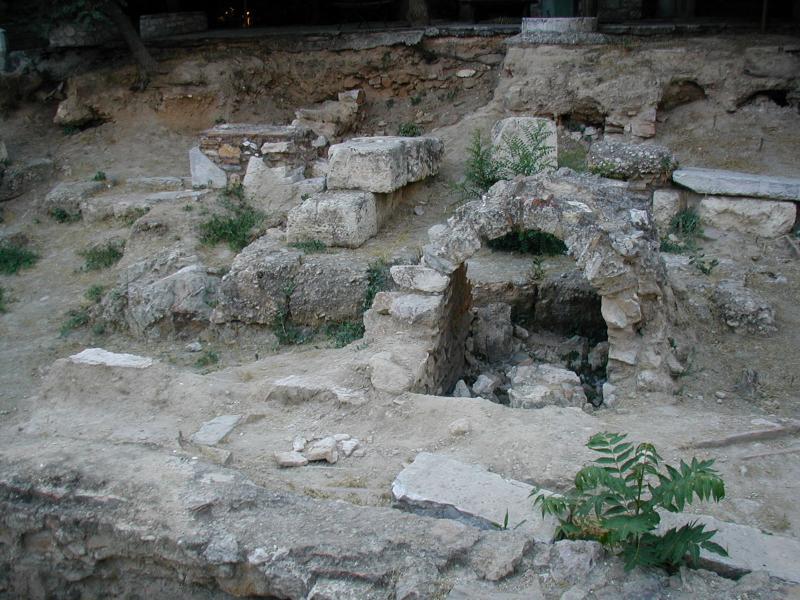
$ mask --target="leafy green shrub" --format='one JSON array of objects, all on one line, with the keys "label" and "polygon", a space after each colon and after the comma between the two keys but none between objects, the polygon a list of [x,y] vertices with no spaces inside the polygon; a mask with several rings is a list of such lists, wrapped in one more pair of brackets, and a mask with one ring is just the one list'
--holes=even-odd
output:
[{"label": "leafy green shrub", "polygon": [[53,207],[48,211],[48,215],[58,223],[73,223],[81,220],[81,214],[77,212],[73,213],[61,207]]},{"label": "leafy green shrub", "polygon": [[563,241],[553,235],[546,232],[535,230],[515,230],[501,237],[487,242],[488,247],[496,250],[518,252],[532,254],[540,256],[544,255],[549,256],[567,254],[567,248]]},{"label": "leafy green shrub", "polygon": [[335,348],[341,348],[348,345],[354,341],[362,338],[364,334],[364,327],[363,323],[355,322],[342,322],[328,324],[325,330],[325,334],[333,343]]},{"label": "leafy green shrub", "polygon": [[485,144],[479,131],[475,130],[467,150],[468,155],[465,167],[465,178],[458,186],[466,195],[477,196],[485,192],[502,178],[500,165],[493,159],[491,146]]},{"label": "leafy green shrub", "polygon": [[13,242],[5,241],[0,243],[0,273],[9,275],[17,273],[19,270],[33,266],[39,258],[35,252]]},{"label": "leafy green shrub", "polygon": [[96,181],[106,181],[107,179],[106,173],[103,171],[97,171],[91,180]]},{"label": "leafy green shrub", "polygon": [[219,357],[218,353],[210,349],[203,352],[198,358],[195,363],[195,367],[202,368],[210,366],[219,363]]},{"label": "leafy green shrub", "polygon": [[99,303],[102,299],[104,288],[103,286],[95,284],[88,288],[84,295],[86,299],[93,303]]},{"label": "leafy green shrub", "polygon": [[695,253],[698,249],[697,238],[702,235],[703,231],[699,216],[697,212],[691,208],[687,208],[674,216],[670,223],[670,234],[661,240],[660,249],[662,252],[677,253],[682,253],[686,252]]},{"label": "leafy green shrub", "polygon": [[603,432],[590,437],[587,447],[602,455],[576,474],[573,489],[563,495],[547,495],[535,489],[531,494],[534,498],[534,507],[539,506],[543,515],[554,515],[559,521],[556,533],[557,539],[582,539],[595,540],[615,551],[619,551],[627,570],[637,566],[660,567],[674,573],[682,564],[696,566],[701,549],[726,557],[728,552],[711,540],[716,531],[705,531],[702,524],[690,523],[679,528],[671,528],[661,533],[655,533],[661,519],[658,510],[679,513],[696,499],[719,501],[725,496],[724,482],[713,467],[714,460],[699,461],[694,457],[689,464],[682,460],[677,468],[663,463],[654,446],[648,443],[635,444],[625,441],[625,434]]},{"label": "leafy green shrub", "polygon": [[398,135],[406,137],[417,137],[421,135],[422,131],[421,127],[417,124],[412,122],[404,122],[399,125],[398,130]]},{"label": "leafy green shrub", "polygon": [[123,257],[124,242],[115,240],[110,240],[102,244],[89,247],[78,253],[85,261],[83,268],[84,271],[98,270],[110,267],[117,263]]},{"label": "leafy green shrub", "polygon": [[67,319],[62,324],[60,328],[60,337],[66,337],[74,330],[87,324],[90,319],[88,312],[82,308],[77,309],[71,309],[66,314]]},{"label": "leafy green shrub", "polygon": [[363,311],[370,309],[377,293],[387,289],[389,280],[389,266],[382,258],[369,265],[368,272],[368,282],[363,305]]},{"label": "leafy green shrub", "polygon": [[202,243],[210,245],[226,242],[232,251],[238,252],[252,241],[252,230],[262,222],[264,217],[262,213],[242,202],[233,204],[228,198],[242,194],[240,185],[238,188],[230,188],[223,193],[222,203],[227,213],[214,215],[210,219],[200,224],[200,239]]},{"label": "leafy green shrub", "polygon": [[297,242],[289,244],[289,246],[300,250],[308,254],[315,253],[322,253],[326,252],[327,248],[326,244],[325,244],[319,240],[309,240],[307,241]]}]

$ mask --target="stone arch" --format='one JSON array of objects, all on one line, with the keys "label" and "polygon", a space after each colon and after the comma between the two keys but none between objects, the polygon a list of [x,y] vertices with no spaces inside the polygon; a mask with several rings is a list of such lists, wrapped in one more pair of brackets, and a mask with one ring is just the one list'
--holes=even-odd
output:
[{"label": "stone arch", "polygon": [[[672,382],[668,366],[671,352],[668,341],[671,318],[672,295],[658,251],[658,239],[644,201],[619,182],[562,171],[552,175],[525,178],[497,183],[483,198],[460,206],[446,224],[434,226],[429,232],[430,242],[424,249],[423,265],[456,279],[465,261],[481,247],[483,241],[500,237],[517,228],[539,230],[563,239],[570,254],[601,298],[601,311],[608,328],[609,348],[608,382],[626,392],[671,390]],[[440,318],[446,321],[454,316],[444,309]]]}]

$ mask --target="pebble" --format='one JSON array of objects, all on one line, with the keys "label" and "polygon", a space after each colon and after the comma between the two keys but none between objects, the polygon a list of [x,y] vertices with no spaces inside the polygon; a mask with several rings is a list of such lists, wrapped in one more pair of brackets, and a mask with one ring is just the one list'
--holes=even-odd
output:
[{"label": "pebble", "polygon": [[191,352],[198,352],[202,351],[202,345],[199,341],[195,341],[190,343],[185,346],[186,351]]},{"label": "pebble", "polygon": [[476,74],[476,70],[472,69],[462,69],[456,72],[456,76],[459,78],[468,78],[472,77]]},{"label": "pebble", "polygon": [[471,431],[471,425],[470,421],[466,418],[460,418],[450,423],[449,428],[450,435],[457,436],[465,435]]},{"label": "pebble", "polygon": [[292,448],[294,452],[302,452],[305,448],[307,441],[303,436],[298,436],[293,439],[292,444]]},{"label": "pebble", "polygon": [[341,451],[345,457],[350,457],[358,447],[360,443],[358,439],[349,439],[340,442],[339,447]]},{"label": "pebble", "polygon": [[718,399],[725,399],[726,397],[726,393],[722,391],[718,391],[715,393],[715,397]]}]

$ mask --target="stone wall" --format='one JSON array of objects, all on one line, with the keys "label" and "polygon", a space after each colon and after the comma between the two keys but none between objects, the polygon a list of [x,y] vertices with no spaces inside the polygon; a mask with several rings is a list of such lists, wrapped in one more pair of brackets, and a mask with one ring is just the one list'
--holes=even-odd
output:
[{"label": "stone wall", "polygon": [[169,36],[179,34],[205,31],[208,27],[207,17],[204,11],[191,12],[163,13],[143,15],[139,18],[140,34],[143,39],[149,39]]}]

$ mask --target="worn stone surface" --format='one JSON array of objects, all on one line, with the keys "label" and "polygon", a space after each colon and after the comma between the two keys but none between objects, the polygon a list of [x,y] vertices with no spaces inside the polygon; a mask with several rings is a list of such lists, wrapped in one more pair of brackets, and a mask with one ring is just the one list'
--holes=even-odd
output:
[{"label": "worn stone surface", "polygon": [[192,187],[207,187],[221,189],[227,187],[227,175],[220,167],[215,164],[201,151],[199,147],[193,147],[189,152],[191,179]]},{"label": "worn stone surface", "polygon": [[56,209],[60,209],[74,215],[80,214],[81,210],[81,202],[86,199],[101,192],[106,188],[108,184],[102,181],[77,181],[73,182],[62,182],[55,186],[43,199],[40,207],[43,212],[50,214]]},{"label": "worn stone surface", "polygon": [[405,289],[433,293],[440,293],[444,291],[449,283],[449,278],[441,274],[437,271],[420,265],[398,265],[391,267],[390,272],[393,279],[398,286]]},{"label": "worn stone surface", "polygon": [[309,461],[325,461],[329,463],[336,463],[339,457],[338,454],[337,441],[332,437],[327,437],[319,440],[312,441],[303,454]]},{"label": "worn stone surface", "polygon": [[383,136],[355,138],[343,143],[332,146],[329,151],[329,168],[327,178],[327,189],[361,190],[378,193],[390,193],[410,183],[418,181],[437,174],[443,153],[443,143],[435,137],[416,137],[412,138]]},{"label": "worn stone surface", "polygon": [[511,384],[508,394],[511,408],[541,408],[548,405],[581,407],[587,400],[578,375],[574,372],[555,365],[545,364],[513,367],[509,373]]},{"label": "worn stone surface", "polygon": [[204,423],[199,430],[191,436],[191,441],[196,444],[211,446],[218,444],[224,440],[242,420],[242,415],[222,415]]},{"label": "worn stone surface", "polygon": [[496,122],[493,126],[491,132],[492,146],[495,158],[508,158],[505,146],[507,142],[515,138],[524,143],[530,145],[530,138],[541,129],[543,135],[542,146],[546,153],[542,160],[545,171],[555,171],[558,152],[558,135],[556,123],[550,119],[535,117],[509,117]]},{"label": "worn stone surface", "polygon": [[735,197],[712,196],[701,198],[698,207],[698,213],[704,225],[721,230],[730,230],[753,236],[772,238],[778,237],[791,231],[797,217],[797,209],[795,203],[787,202]]},{"label": "worn stone surface", "polygon": [[51,177],[55,171],[55,164],[53,160],[48,158],[39,158],[13,164],[5,168],[1,182],[3,191],[12,194],[22,193],[27,190],[32,186]]},{"label": "worn stone surface", "polygon": [[207,192],[187,190],[141,192],[134,192],[122,191],[121,194],[112,189],[109,193],[90,196],[80,200],[80,212],[86,221],[95,222],[110,218],[136,219],[156,205],[164,203],[190,203],[199,199]]},{"label": "worn stone surface", "polygon": [[281,467],[287,468],[305,466],[309,461],[298,451],[288,451],[286,452],[275,452],[274,457],[277,464]]},{"label": "worn stone surface", "polygon": [[496,523],[501,525],[508,510],[509,527],[515,527],[524,520],[518,529],[534,536],[537,541],[549,542],[554,534],[555,522],[551,518],[543,519],[540,514],[530,510],[530,493],[533,488],[521,482],[506,479],[478,465],[467,464],[440,454],[422,452],[417,454],[413,462],[399,473],[392,485],[392,493],[395,501],[422,512],[429,511],[433,513],[457,518],[486,527]]},{"label": "worn stone surface", "polygon": [[494,252],[483,249],[467,261],[467,273],[471,286],[474,305],[479,307],[498,302],[509,304],[512,308],[512,318],[517,319],[530,317],[533,312],[534,303],[537,297],[537,285],[532,268],[531,258],[506,252]]},{"label": "worn stone surface", "polygon": [[672,219],[685,207],[685,200],[680,191],[669,189],[661,189],[653,191],[652,202],[652,212],[654,223],[660,236],[663,237],[669,233]]},{"label": "worn stone surface", "polygon": [[471,398],[472,394],[467,384],[463,380],[459,380],[456,384],[453,390],[452,395],[454,397],[458,397]]},{"label": "worn stone surface", "polygon": [[675,171],[672,176],[674,182],[701,194],[727,196],[743,196],[753,198],[762,198],[789,201],[800,201],[800,178],[771,176],[715,169],[691,168],[683,168]]},{"label": "worn stone surface", "polygon": [[475,309],[475,319],[472,325],[471,337],[473,345],[473,353],[484,357],[492,361],[501,360],[509,355],[512,351],[513,326],[511,320],[511,306],[504,303],[493,303]]},{"label": "worn stone surface", "polygon": [[153,364],[153,359],[126,353],[116,353],[110,352],[101,348],[89,348],[69,357],[70,361],[77,364],[82,364],[102,366],[139,369],[143,369],[149,367]]},{"label": "worn stone surface", "polygon": [[297,242],[318,240],[330,246],[352,248],[358,247],[378,233],[378,221],[375,195],[369,192],[355,191],[327,191],[311,197],[289,213],[287,223],[287,242]]},{"label": "worn stone surface", "polygon": [[621,142],[602,141],[592,145],[587,156],[587,165],[592,172],[602,176],[618,179],[633,179],[647,177],[657,177],[666,178],[677,166],[677,160],[668,148],[654,144],[636,144]]},{"label": "worn stone surface", "polygon": [[361,108],[365,101],[365,95],[362,89],[356,89],[345,92],[339,93],[336,101],[328,100],[309,108],[298,109],[295,113],[296,119],[293,123],[310,129],[319,136],[323,136],[329,140],[333,140],[353,130],[359,123],[363,117]]},{"label": "worn stone surface", "polygon": [[299,167],[293,168],[286,166],[268,166],[262,158],[253,156],[249,160],[242,183],[245,196],[254,207],[266,213],[285,214],[301,202],[300,197],[294,184],[303,179],[303,169]]},{"label": "worn stone surface", "polygon": [[713,290],[712,296],[721,320],[732,329],[751,333],[768,334],[776,331],[774,309],[768,301],[757,293],[734,280],[723,280]]}]

